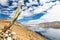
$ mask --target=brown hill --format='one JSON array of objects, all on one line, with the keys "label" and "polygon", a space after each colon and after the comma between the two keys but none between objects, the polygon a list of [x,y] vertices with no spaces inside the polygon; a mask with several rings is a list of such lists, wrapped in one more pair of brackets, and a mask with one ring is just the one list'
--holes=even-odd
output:
[{"label": "brown hill", "polygon": [[[47,39],[39,35],[34,32],[23,27],[23,25],[18,24],[20,23],[16,23],[9,29],[15,32],[16,34],[20,39],[21,40],[47,40]],[[11,20],[3,19],[1,20],[0,21],[0,28],[3,28],[4,26],[8,27],[8,25],[10,21]]]}]

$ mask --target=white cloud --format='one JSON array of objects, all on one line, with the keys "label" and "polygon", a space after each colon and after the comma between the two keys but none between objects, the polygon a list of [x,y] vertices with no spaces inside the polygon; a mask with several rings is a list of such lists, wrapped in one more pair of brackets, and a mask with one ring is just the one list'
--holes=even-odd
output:
[{"label": "white cloud", "polygon": [[53,5],[55,5],[55,3],[51,2],[50,3],[46,3],[42,6],[38,6],[36,9],[35,7],[34,14],[37,14],[43,12],[43,11],[48,9]]},{"label": "white cloud", "polygon": [[0,4],[3,5],[3,6],[8,4],[7,1],[9,0],[0,0]]},{"label": "white cloud", "polygon": [[[21,19],[22,16],[22,18],[28,16],[32,16],[36,14],[38,14],[48,9],[53,5],[55,5],[55,3],[49,2],[51,3],[46,3],[42,6],[39,5],[38,7],[34,7],[32,8],[31,6],[30,8],[25,10],[26,11],[22,11],[21,15],[19,16],[18,20]],[[23,9],[25,8],[27,7],[23,7]],[[34,10],[32,9],[34,8]],[[30,0],[30,1],[31,1],[32,0]],[[28,4],[28,6],[29,6],[29,5]],[[30,11],[31,10],[33,11]]]},{"label": "white cloud", "polygon": [[[46,3],[42,6],[39,5],[38,7],[31,7],[28,9],[26,9],[27,6],[31,6],[33,3],[39,4],[38,3],[36,0],[35,1],[29,0],[31,2],[26,4],[28,5],[25,7],[23,7],[24,10],[24,8],[27,10],[23,11],[22,12],[19,18],[18,19],[25,16],[30,16],[40,13],[45,10],[49,8],[53,5],[55,4],[51,2],[50,3]],[[15,7],[15,6],[11,6],[8,8],[12,9],[11,8]],[[16,5],[16,3],[12,3],[15,4]],[[31,9],[32,11],[33,12],[30,11]],[[47,8],[46,9],[46,7],[47,7]],[[33,9],[34,9],[34,10],[33,11]]]},{"label": "white cloud", "polygon": [[56,21],[60,21],[60,5],[56,5],[51,9],[49,10],[47,14],[46,14],[42,17],[40,18],[43,19],[44,19],[48,21],[49,22]]},{"label": "white cloud", "polygon": [[[57,5],[55,5],[50,9],[48,10],[46,14],[39,19],[27,21],[29,22],[26,23],[31,24],[36,24],[48,22],[59,21],[60,21],[60,3],[58,1],[54,3]],[[48,7],[47,5],[46,9]],[[58,3],[57,4],[57,2],[58,2]]]},{"label": "white cloud", "polygon": [[27,24],[37,24],[46,22],[46,20],[41,19],[37,19],[35,20],[31,20],[26,23]]},{"label": "white cloud", "polygon": [[42,4],[46,4],[44,3],[49,2],[52,0],[40,0],[41,5]]},{"label": "white cloud", "polygon": [[25,10],[24,12],[23,10],[18,19],[18,20],[21,19],[22,16],[22,18],[34,15],[30,12],[28,11],[30,10]]},{"label": "white cloud", "polygon": [[[34,15],[30,12],[28,11],[30,10],[24,10],[26,11],[22,11],[22,12],[18,18],[18,20],[23,19],[25,17],[31,16]],[[12,16],[14,13],[14,12],[10,15],[11,18]]]},{"label": "white cloud", "polygon": [[29,0],[30,4],[38,4],[37,0]]},{"label": "white cloud", "polygon": [[17,2],[13,2],[13,4],[12,5],[16,7],[17,7],[18,2],[17,4]]},{"label": "white cloud", "polygon": [[[43,6],[40,5],[38,7],[30,7],[29,9],[26,10],[29,10],[31,8],[31,10],[33,10],[33,14],[37,14],[40,13],[45,10],[50,8],[51,6],[54,5],[55,3],[50,2],[50,3],[45,3],[48,2],[49,0],[42,0],[40,2],[43,1],[44,2],[44,5]],[[38,5],[38,3],[37,0],[32,1],[32,0],[29,0],[30,3],[26,3],[27,4],[27,6],[31,6],[32,4],[34,4],[34,3]],[[46,1],[46,2],[45,2]],[[33,10],[34,9],[34,10]]]}]

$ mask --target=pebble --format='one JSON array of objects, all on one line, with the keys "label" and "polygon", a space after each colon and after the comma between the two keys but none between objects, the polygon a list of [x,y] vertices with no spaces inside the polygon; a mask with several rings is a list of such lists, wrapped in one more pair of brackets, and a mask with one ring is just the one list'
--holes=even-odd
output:
[{"label": "pebble", "polygon": [[10,33],[15,35],[17,33],[14,32]]},{"label": "pebble", "polygon": [[0,40],[18,40],[18,39],[15,32],[11,31],[12,30],[8,30],[5,32],[3,32],[1,28],[0,31]]},{"label": "pebble", "polygon": [[3,30],[0,30],[0,34],[2,31]]},{"label": "pebble", "polygon": [[12,38],[10,37],[8,37],[7,40],[12,40]]}]

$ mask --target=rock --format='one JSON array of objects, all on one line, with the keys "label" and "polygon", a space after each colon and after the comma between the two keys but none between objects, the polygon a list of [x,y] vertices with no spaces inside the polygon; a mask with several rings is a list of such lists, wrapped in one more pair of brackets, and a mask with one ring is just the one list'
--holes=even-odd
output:
[{"label": "rock", "polygon": [[3,30],[0,30],[0,34],[2,31]]},{"label": "rock", "polygon": [[12,38],[10,37],[8,37],[7,40],[12,40]]}]

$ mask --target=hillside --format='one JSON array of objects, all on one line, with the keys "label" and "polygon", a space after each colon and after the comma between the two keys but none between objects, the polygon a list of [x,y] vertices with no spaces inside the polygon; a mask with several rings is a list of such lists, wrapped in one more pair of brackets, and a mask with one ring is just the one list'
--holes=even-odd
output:
[{"label": "hillside", "polygon": [[[20,25],[19,23],[16,23],[9,29],[15,32],[16,34],[20,38],[20,40],[46,40],[47,39],[37,34],[34,32],[23,27],[23,25]],[[3,28],[5,26],[8,27],[8,24],[9,24],[10,20],[7,20],[7,19],[2,19],[2,20],[0,20],[0,29]],[[19,25],[18,25],[19,24]]]}]

